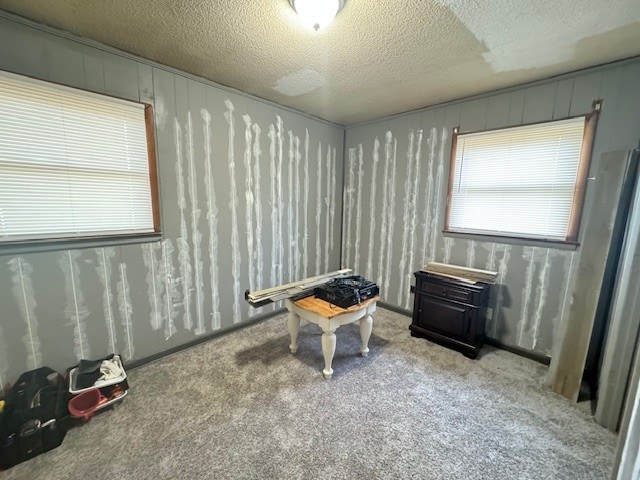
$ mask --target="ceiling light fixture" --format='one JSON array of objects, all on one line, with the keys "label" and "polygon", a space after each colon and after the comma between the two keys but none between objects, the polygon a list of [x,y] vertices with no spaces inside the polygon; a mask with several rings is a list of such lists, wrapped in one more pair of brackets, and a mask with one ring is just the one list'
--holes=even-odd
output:
[{"label": "ceiling light fixture", "polygon": [[343,8],[345,0],[288,0],[299,16],[303,24],[316,30],[323,28],[331,22],[339,11]]}]

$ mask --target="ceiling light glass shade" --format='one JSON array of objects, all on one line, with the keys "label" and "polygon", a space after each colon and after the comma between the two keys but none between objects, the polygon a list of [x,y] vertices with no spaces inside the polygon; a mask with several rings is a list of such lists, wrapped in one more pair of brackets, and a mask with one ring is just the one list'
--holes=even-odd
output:
[{"label": "ceiling light glass shade", "polygon": [[333,20],[344,4],[344,0],[290,0],[290,2],[300,18],[303,24],[313,29],[318,30],[326,26]]}]

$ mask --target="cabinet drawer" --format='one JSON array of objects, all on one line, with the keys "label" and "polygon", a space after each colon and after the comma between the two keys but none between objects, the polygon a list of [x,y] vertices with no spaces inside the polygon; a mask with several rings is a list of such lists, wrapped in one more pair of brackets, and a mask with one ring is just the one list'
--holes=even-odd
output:
[{"label": "cabinet drawer", "polygon": [[418,291],[440,297],[445,298],[464,303],[474,304],[474,292],[462,288],[436,283],[429,283],[421,280]]},{"label": "cabinet drawer", "polygon": [[469,307],[460,306],[449,302],[439,300],[432,297],[425,296],[420,299],[417,324],[423,328],[447,335],[453,338],[464,341],[467,336],[470,319],[470,315]]}]

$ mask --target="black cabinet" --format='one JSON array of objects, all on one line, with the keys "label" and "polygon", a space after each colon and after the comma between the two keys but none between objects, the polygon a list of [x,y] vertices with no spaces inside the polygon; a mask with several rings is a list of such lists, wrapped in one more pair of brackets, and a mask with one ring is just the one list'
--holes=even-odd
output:
[{"label": "black cabinet", "polygon": [[413,318],[410,328],[412,336],[421,336],[457,349],[472,358],[476,357],[485,339],[485,329],[486,307],[488,301],[490,285],[483,283],[472,284],[459,280],[419,271],[414,273],[416,279]]}]

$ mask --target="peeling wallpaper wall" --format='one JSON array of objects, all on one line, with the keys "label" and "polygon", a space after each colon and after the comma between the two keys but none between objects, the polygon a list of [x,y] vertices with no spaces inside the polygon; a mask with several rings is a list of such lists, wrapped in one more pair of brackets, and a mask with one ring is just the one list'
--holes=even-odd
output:
[{"label": "peeling wallpaper wall", "polygon": [[601,160],[602,153],[637,148],[640,137],[640,62],[637,60],[555,79],[528,87],[433,108],[347,129],[346,136],[343,243],[342,265],[379,282],[384,302],[411,311],[414,299],[410,292],[414,272],[430,260],[498,271],[498,284],[492,290],[488,314],[487,335],[505,344],[549,356],[572,298],[576,267],[589,259],[581,258],[581,248],[575,251],[553,248],[448,237],[442,235],[447,191],[452,129],[458,126],[465,132],[538,122],[589,113],[594,99],[602,98],[604,102],[597,128],[580,238],[590,234],[587,221],[593,202],[615,202],[619,193],[610,189],[615,179],[605,179],[608,170]]},{"label": "peeling wallpaper wall", "polygon": [[81,358],[96,358],[115,351],[127,361],[143,358],[246,321],[252,317],[273,310],[274,306],[250,309],[244,299],[244,289],[255,290],[339,268],[340,222],[342,178],[343,130],[276,107],[144,63],[0,18],[0,69],[154,104],[163,234],[161,242],[4,255],[0,254],[0,387],[15,380],[22,371],[44,365],[63,370]]}]

